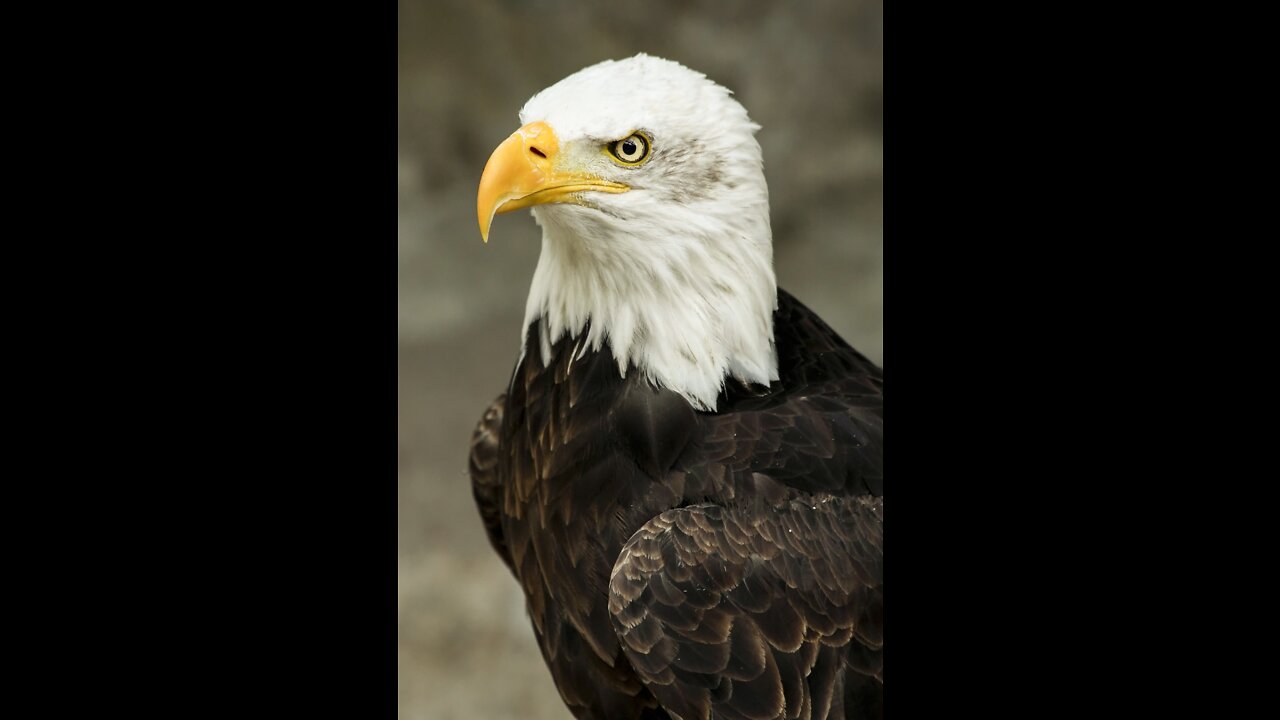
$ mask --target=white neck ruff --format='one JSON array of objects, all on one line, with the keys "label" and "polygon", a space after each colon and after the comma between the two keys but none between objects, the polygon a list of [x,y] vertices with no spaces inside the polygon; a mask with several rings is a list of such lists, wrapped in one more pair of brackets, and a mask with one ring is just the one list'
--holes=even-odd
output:
[{"label": "white neck ruff", "polygon": [[522,337],[535,320],[541,320],[539,343],[544,364],[550,362],[551,345],[567,334],[577,339],[573,352],[600,351],[606,340],[624,378],[632,364],[654,385],[677,392],[699,410],[716,411],[716,400],[730,375],[745,383],[767,385],[778,378],[772,321],[777,298],[766,197],[760,207],[737,208],[732,217],[719,218],[720,222],[688,223],[679,228],[646,228],[646,237],[636,237],[625,224],[595,210],[569,205],[540,206],[532,212],[543,229],[542,250],[528,296]]}]

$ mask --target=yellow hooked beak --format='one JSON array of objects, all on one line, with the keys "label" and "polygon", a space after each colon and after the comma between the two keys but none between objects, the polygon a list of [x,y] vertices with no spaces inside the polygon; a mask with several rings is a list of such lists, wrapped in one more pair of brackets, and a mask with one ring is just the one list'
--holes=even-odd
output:
[{"label": "yellow hooked beak", "polygon": [[543,122],[533,122],[519,129],[498,146],[487,162],[480,181],[477,202],[478,221],[483,240],[487,243],[489,229],[494,215],[546,203],[579,203],[582,191],[624,192],[630,189],[626,185],[608,181],[584,172],[576,172],[560,167],[559,141],[551,127]]}]

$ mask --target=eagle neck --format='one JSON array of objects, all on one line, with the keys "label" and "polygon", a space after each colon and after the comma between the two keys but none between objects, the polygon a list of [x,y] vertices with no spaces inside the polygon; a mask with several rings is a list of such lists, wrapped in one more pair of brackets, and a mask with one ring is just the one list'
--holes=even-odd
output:
[{"label": "eagle neck", "polygon": [[746,243],[735,249],[731,243],[677,242],[632,237],[564,220],[565,214],[537,213],[544,232],[541,252],[527,300],[523,339],[535,324],[544,365],[550,362],[552,346],[566,335],[573,339],[574,352],[599,351],[607,344],[623,378],[630,372],[641,372],[652,385],[678,392],[698,410],[713,411],[726,379],[733,377],[745,383],[767,385],[778,378],[772,316],[778,302],[769,243]]}]

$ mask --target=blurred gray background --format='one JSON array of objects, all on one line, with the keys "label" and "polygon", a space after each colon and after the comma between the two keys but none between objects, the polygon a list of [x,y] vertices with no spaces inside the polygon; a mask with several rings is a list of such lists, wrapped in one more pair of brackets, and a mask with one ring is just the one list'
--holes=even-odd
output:
[{"label": "blurred gray background", "polygon": [[539,232],[526,211],[497,217],[487,246],[481,243],[475,216],[476,186],[489,153],[518,126],[517,111],[532,94],[584,66],[641,52],[677,60],[731,89],[759,125],[770,191],[778,283],[813,308],[852,344],[877,362],[882,362],[882,4],[880,0],[688,3],[671,1],[586,3],[557,0],[400,0],[398,82],[398,417],[399,716],[403,719],[569,719],[533,640],[519,588],[488,545],[473,505],[466,470],[470,433],[488,403],[504,389],[517,355],[524,302],[539,250]]}]

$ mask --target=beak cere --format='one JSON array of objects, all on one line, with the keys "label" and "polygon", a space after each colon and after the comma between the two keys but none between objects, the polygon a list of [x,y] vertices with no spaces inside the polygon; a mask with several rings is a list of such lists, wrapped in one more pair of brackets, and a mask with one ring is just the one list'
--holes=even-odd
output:
[{"label": "beak cere", "polygon": [[629,187],[582,172],[575,172],[564,168],[558,138],[550,126],[543,122],[534,122],[524,126],[511,135],[493,152],[484,169],[478,190],[477,211],[479,225],[483,240],[487,243],[489,229],[494,215],[546,203],[579,202],[579,193],[590,190],[616,193],[625,192]]}]

